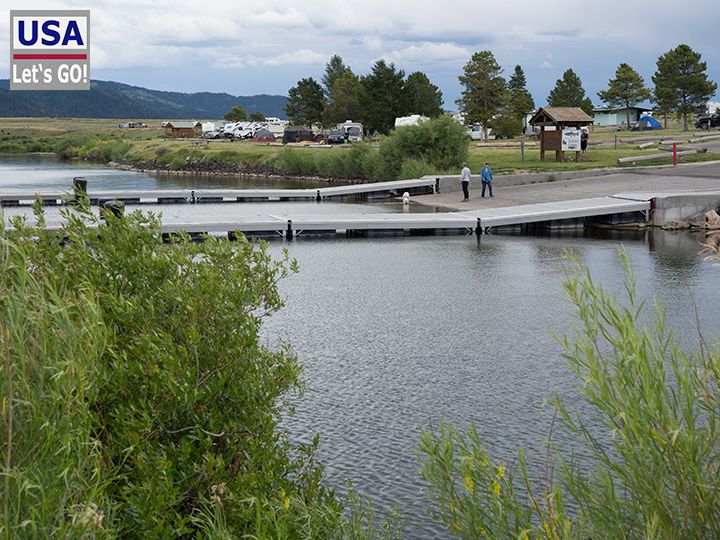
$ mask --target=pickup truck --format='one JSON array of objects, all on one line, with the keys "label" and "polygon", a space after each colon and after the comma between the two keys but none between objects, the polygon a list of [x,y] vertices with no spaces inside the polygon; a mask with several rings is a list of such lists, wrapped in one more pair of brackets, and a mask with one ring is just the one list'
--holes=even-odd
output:
[{"label": "pickup truck", "polygon": [[695,127],[699,129],[704,129],[706,130],[711,128],[720,126],[720,113],[716,113],[709,115],[699,117],[695,122]]}]

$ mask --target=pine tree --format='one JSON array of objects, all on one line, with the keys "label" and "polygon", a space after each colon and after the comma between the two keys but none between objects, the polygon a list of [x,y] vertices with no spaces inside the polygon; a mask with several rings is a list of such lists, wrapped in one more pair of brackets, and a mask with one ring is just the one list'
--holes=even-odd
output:
[{"label": "pine tree", "polygon": [[405,85],[408,101],[408,111],[412,114],[419,114],[433,118],[441,115],[443,111],[442,106],[443,101],[441,92],[437,86],[433,85],[425,74],[419,71],[410,74],[407,78]]},{"label": "pine tree", "polygon": [[526,87],[526,80],[524,72],[520,65],[516,65],[513,73],[508,82],[509,98],[508,113],[516,118],[523,120],[523,125],[525,125],[527,113],[535,109],[535,104],[533,99]]},{"label": "pine tree", "polygon": [[393,128],[395,118],[408,113],[408,102],[405,87],[404,78],[405,74],[403,70],[397,70],[393,63],[388,65],[384,60],[378,60],[373,66],[369,75],[362,77],[361,81],[364,89],[363,100],[363,123],[370,132],[388,133]]},{"label": "pine tree", "polygon": [[555,107],[579,107],[589,115],[592,115],[593,107],[591,100],[586,96],[580,79],[572,69],[568,69],[563,74],[563,78],[556,81],[556,85],[548,97],[548,105]]},{"label": "pine tree", "polygon": [[644,80],[632,67],[625,63],[621,63],[617,69],[614,79],[609,80],[607,90],[598,92],[598,97],[610,107],[616,107],[621,106],[626,108],[626,123],[628,130],[630,127],[630,113],[629,108],[651,97],[651,91],[644,85]]},{"label": "pine tree", "polygon": [[698,109],[704,109],[710,97],[712,97],[717,89],[717,84],[709,79],[707,75],[707,63],[701,61],[701,55],[692,50],[687,44],[681,44],[676,48],[667,52],[659,57],[657,61],[657,70],[652,79],[655,85],[654,100],[660,108],[667,112],[674,112],[683,117],[683,130],[688,131],[688,115]]},{"label": "pine tree", "polygon": [[322,88],[319,83],[312,78],[305,78],[298,81],[297,85],[289,90],[288,96],[288,100],[285,110],[292,123],[297,125],[302,124],[306,124],[319,123],[322,118],[322,114],[325,107],[325,99]]},{"label": "pine tree", "polygon": [[473,54],[469,61],[464,67],[464,74],[459,77],[459,81],[464,88],[460,99],[456,101],[468,124],[479,123],[483,126],[484,140],[488,138],[488,124],[493,117],[498,114],[505,103],[507,98],[507,84],[502,75],[502,70],[491,51],[481,51]]},{"label": "pine tree", "polygon": [[332,56],[326,65],[325,72],[322,81],[325,95],[328,101],[332,101],[332,88],[337,79],[348,73],[352,74],[352,70],[345,64],[340,56],[336,54]]}]

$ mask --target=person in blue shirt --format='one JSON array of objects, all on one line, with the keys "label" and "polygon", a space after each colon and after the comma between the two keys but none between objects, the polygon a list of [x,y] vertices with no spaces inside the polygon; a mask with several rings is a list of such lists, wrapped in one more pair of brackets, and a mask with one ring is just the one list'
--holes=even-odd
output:
[{"label": "person in blue shirt", "polygon": [[480,173],[482,182],[482,186],[481,197],[485,197],[485,193],[486,185],[489,189],[489,197],[493,197],[492,186],[492,172],[487,161],[486,161]]}]

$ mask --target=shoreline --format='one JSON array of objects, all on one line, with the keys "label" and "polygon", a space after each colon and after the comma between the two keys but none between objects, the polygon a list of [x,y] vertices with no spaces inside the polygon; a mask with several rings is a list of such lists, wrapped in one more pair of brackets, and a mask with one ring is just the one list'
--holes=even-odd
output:
[{"label": "shoreline", "polygon": [[174,176],[192,176],[221,177],[260,178],[271,180],[280,180],[287,179],[300,182],[313,183],[321,182],[336,185],[351,185],[371,183],[362,179],[347,179],[308,175],[296,175],[289,173],[282,173],[258,170],[230,170],[184,169],[173,170],[165,168],[158,168],[151,166],[140,166],[131,162],[119,161],[110,161],[103,164],[122,170],[145,173],[151,175]]}]

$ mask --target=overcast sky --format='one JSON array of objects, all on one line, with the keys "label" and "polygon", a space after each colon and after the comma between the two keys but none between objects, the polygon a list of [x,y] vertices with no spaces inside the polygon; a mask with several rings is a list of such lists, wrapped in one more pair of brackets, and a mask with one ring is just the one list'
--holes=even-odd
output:
[{"label": "overcast sky", "polygon": [[409,73],[423,70],[442,91],[447,109],[454,109],[461,90],[457,77],[473,52],[491,49],[508,77],[517,63],[523,67],[536,104],[541,107],[563,71],[570,67],[578,73],[590,98],[598,104],[597,91],[603,89],[621,61],[632,65],[650,86],[658,55],[686,42],[706,60],[710,78],[720,82],[720,2],[716,0],[606,0],[599,2],[588,0],[307,0],[136,0],[77,2],[68,1],[0,0],[5,15],[0,17],[0,35],[5,53],[0,53],[0,78],[9,78],[9,9],[91,9],[91,76],[96,79],[111,80],[162,90],[227,92],[235,95],[284,94],[302,77],[321,78],[329,56],[338,53],[356,74],[366,74],[375,60],[383,58]]}]

